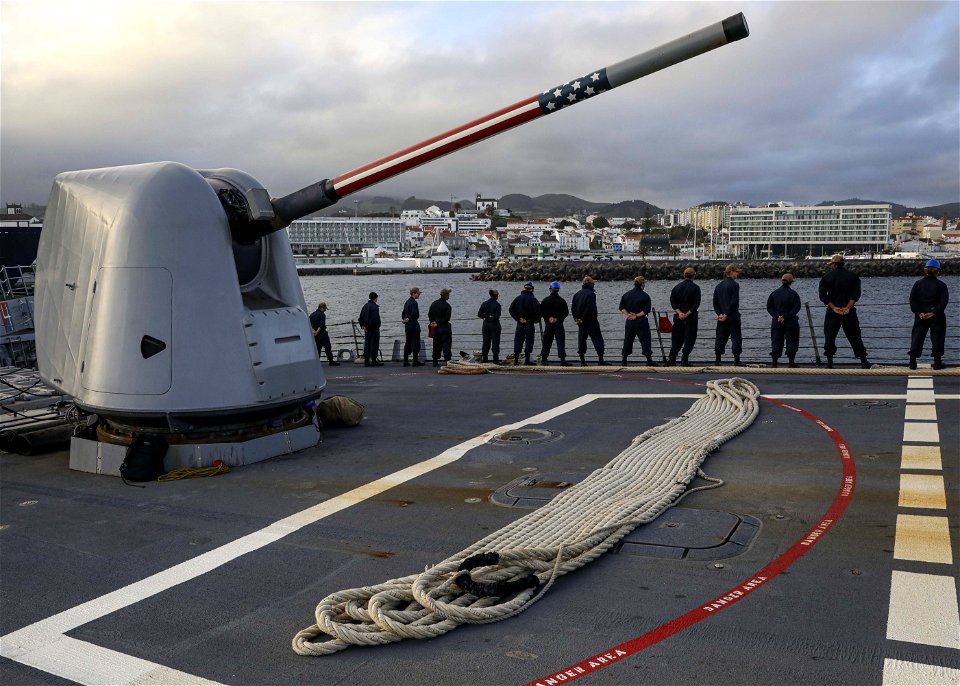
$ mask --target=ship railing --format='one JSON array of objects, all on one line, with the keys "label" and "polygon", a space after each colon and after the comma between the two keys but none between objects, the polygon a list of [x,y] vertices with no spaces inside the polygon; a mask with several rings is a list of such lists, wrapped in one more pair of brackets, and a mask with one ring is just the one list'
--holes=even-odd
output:
[{"label": "ship railing", "polygon": [[0,266],[0,300],[9,300],[33,296],[35,279],[35,270],[34,266],[10,265]]},{"label": "ship railing", "polygon": [[[907,303],[857,304],[863,340],[871,363],[901,366],[907,363],[913,315]],[[766,364],[770,362],[770,317],[765,307],[741,307],[742,362],[746,364]],[[798,316],[800,320],[800,345],[796,358],[799,364],[820,364],[823,360],[823,316],[826,308],[819,302],[805,304]],[[482,349],[481,320],[475,317],[455,317],[451,320],[453,339],[451,348],[455,360],[461,351],[472,355]],[[327,324],[334,354],[341,350],[349,351],[345,358],[362,360],[363,332],[356,320]],[[712,306],[700,309],[697,340],[690,358],[693,363],[713,364],[716,321]],[[621,313],[603,311],[599,316],[605,344],[605,361],[620,362],[624,335],[624,319]],[[402,322],[383,321],[380,338],[380,359],[384,361],[402,361],[402,349],[405,336]],[[668,358],[671,345],[671,333],[658,333],[657,325],[660,315],[667,315],[672,322],[672,312],[654,309],[649,318],[654,361],[661,362]],[[956,365],[960,359],[960,327],[948,325],[943,362]],[[501,320],[500,359],[513,355],[515,324],[507,314]],[[567,360],[577,361],[578,329],[572,318],[565,319],[565,343]],[[858,363],[842,331],[837,338],[836,364]],[[432,340],[428,336],[426,319],[421,317],[422,359],[432,360]],[[542,321],[539,326],[531,359],[538,357],[542,351]],[[639,342],[635,339],[630,364],[644,363]],[[723,360],[726,365],[733,361],[732,343],[728,340]],[[588,341],[586,359],[595,363],[597,359],[592,343]],[[929,362],[931,343],[928,335],[923,352]],[[549,359],[556,363],[558,355],[555,343],[551,348]],[[396,341],[400,341],[398,358],[396,354]]]}]

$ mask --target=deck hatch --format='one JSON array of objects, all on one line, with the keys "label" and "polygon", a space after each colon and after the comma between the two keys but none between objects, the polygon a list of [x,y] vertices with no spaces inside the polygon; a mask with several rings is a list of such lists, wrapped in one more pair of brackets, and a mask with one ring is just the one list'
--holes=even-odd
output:
[{"label": "deck hatch", "polygon": [[621,540],[616,548],[616,552],[652,557],[698,560],[717,560],[737,556],[747,549],[760,529],[761,521],[751,516],[726,512],[675,507],[669,509],[652,522],[639,526]]},{"label": "deck hatch", "polygon": [[527,509],[534,509],[547,503],[564,490],[572,486],[584,478],[583,474],[573,474],[555,473],[553,474],[535,474],[519,477],[508,483],[491,494],[490,499],[494,504]]},{"label": "deck hatch", "polygon": [[848,404],[844,407],[855,409],[880,410],[891,409],[895,409],[901,407],[898,403],[882,400],[862,400],[860,401],[855,401]]},{"label": "deck hatch", "polygon": [[562,437],[562,433],[546,429],[524,428],[505,431],[495,435],[490,443],[501,445],[527,445],[545,441]]}]

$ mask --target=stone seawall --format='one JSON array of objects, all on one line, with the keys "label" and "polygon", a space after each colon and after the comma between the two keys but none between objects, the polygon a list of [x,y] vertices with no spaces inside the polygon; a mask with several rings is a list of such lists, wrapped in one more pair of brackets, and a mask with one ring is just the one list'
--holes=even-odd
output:
[{"label": "stone seawall", "polygon": [[298,276],[330,276],[353,275],[383,275],[406,274],[439,274],[462,273],[478,273],[483,270],[475,268],[388,268],[366,267],[321,267],[299,266],[298,271]]},{"label": "stone seawall", "polygon": [[[697,260],[600,262],[596,261],[541,261],[525,260],[482,271],[472,278],[479,281],[578,281],[588,275],[595,279],[605,281],[629,281],[639,274],[650,280],[680,280],[683,269],[693,265],[699,279],[723,279],[725,267],[730,261]],[[777,278],[787,271],[797,278],[816,278],[822,276],[829,267],[828,260],[760,260],[735,262],[741,269],[740,278]],[[892,260],[851,260],[846,262],[846,268],[862,277],[923,276],[924,259]],[[940,260],[942,265],[941,276],[960,275],[960,257],[947,260]]]}]

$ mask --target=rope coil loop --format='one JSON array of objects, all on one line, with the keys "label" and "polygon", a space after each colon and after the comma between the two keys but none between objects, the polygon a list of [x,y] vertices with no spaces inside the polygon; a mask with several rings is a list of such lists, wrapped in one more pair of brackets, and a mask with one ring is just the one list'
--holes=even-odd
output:
[{"label": "rope coil loop", "polygon": [[[723,480],[707,477],[700,467],[710,452],[748,428],[759,413],[759,389],[747,380],[732,378],[706,382],[707,392],[687,412],[634,438],[624,451],[578,484],[565,490],[546,504],[425,571],[379,584],[337,592],[326,597],[316,606],[316,623],[298,633],[292,641],[293,650],[302,655],[327,655],[353,645],[382,645],[406,638],[433,638],[464,624],[480,624],[501,621],[523,611],[542,598],[558,578],[585,565],[610,549],[635,527],[649,522],[690,493],[720,486]],[[710,484],[689,488],[697,476]]]}]

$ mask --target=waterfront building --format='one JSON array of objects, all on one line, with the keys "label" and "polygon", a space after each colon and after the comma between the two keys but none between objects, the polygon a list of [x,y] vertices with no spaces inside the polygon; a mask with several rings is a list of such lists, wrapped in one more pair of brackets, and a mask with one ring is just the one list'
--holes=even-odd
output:
[{"label": "waterfront building", "polygon": [[960,252],[960,232],[955,231],[951,232],[942,232],[942,248],[947,251],[954,252]]},{"label": "waterfront building", "polygon": [[728,226],[731,207],[730,205],[721,203],[715,203],[700,206],[690,209],[690,225],[697,229],[708,232],[712,232]]},{"label": "waterfront building", "polygon": [[314,217],[294,221],[286,228],[294,253],[300,253],[321,251],[341,253],[347,250],[380,247],[398,251],[406,248],[406,221],[398,218],[338,217]]},{"label": "waterfront building", "polygon": [[446,231],[451,231],[450,220],[448,217],[440,216],[433,216],[423,215],[418,218],[418,227],[425,232]]},{"label": "waterfront building", "polygon": [[480,218],[475,216],[458,214],[453,220],[453,229],[458,232],[465,233],[476,233],[488,230],[491,226],[491,220],[488,218]]},{"label": "waterfront building", "polygon": [[905,217],[892,219],[891,226],[891,232],[894,236],[906,233],[920,234],[924,228],[925,222],[925,218],[916,216],[912,213],[907,213]]},{"label": "waterfront building", "polygon": [[802,256],[809,255],[822,256],[840,252],[881,252],[887,247],[891,229],[891,206],[887,204],[869,205],[795,206],[782,202],[759,208],[734,207],[730,214],[729,247],[736,257]]},{"label": "waterfront building", "polygon": [[582,229],[568,229],[557,232],[557,237],[560,251],[570,251],[585,252],[590,250],[590,238],[587,232]]}]

